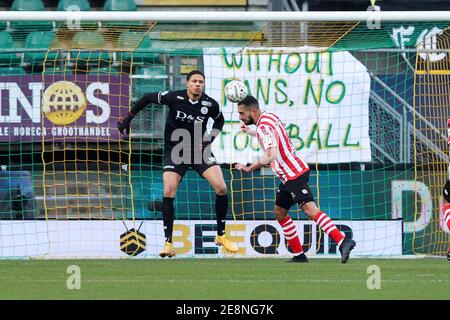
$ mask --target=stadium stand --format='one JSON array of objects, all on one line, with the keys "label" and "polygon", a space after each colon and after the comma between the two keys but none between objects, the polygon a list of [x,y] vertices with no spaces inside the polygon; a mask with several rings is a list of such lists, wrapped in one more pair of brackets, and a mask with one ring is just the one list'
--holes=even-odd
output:
[{"label": "stadium stand", "polygon": [[11,10],[16,11],[43,11],[44,9],[44,5],[42,1],[40,0],[14,0],[14,1],[11,7]]},{"label": "stadium stand", "polygon": [[141,40],[144,35],[144,32],[126,31],[119,36],[117,47],[120,48],[137,47],[132,57],[131,52],[118,52],[116,59],[118,61],[131,62],[132,58],[134,63],[160,63],[160,55],[156,52],[152,52],[152,43],[151,39],[146,35],[142,41]]},{"label": "stadium stand", "polygon": [[134,76],[134,96],[139,97],[143,95],[147,92],[154,92],[161,91],[166,89],[165,83],[168,78],[166,67],[165,65],[152,65],[150,66],[143,66],[136,68]]},{"label": "stadium stand", "polygon": [[88,69],[88,74],[93,75],[109,75],[114,76],[119,74],[119,70],[117,68],[111,67],[102,67],[100,68],[94,67]]},{"label": "stadium stand", "polygon": [[60,0],[58,3],[57,10],[60,11],[68,11],[72,10],[77,9],[81,11],[89,11],[91,10],[91,6],[88,0]]},{"label": "stadium stand", "polygon": [[220,1],[208,0],[192,0],[188,1],[184,0],[138,0],[135,2],[142,6],[165,7],[163,6],[172,7],[185,7],[189,6],[204,7],[225,7],[230,6],[232,7],[247,6],[247,0],[224,0]]},{"label": "stadium stand", "polygon": [[[43,2],[40,0],[14,0],[14,1],[11,7],[11,11],[43,11],[45,10]],[[11,22],[10,27],[17,30],[37,28],[40,30],[51,30],[54,26],[54,22]]]},{"label": "stadium stand", "polygon": [[137,11],[137,7],[134,1],[132,0],[107,0],[104,5],[103,9],[105,10],[103,11]]},{"label": "stadium stand", "polygon": [[8,76],[19,75],[23,75],[27,73],[20,67],[1,67],[0,70],[0,76]]},{"label": "stadium stand", "polygon": [[[73,47],[80,49],[90,49],[97,50],[104,47],[106,42],[104,36],[100,32],[94,31],[81,31],[77,32],[73,39]],[[103,51],[102,52],[89,50],[90,51],[80,50],[71,50],[71,58],[77,61],[78,64],[89,64],[90,62],[99,60],[105,63],[109,63],[110,58],[109,54]]]},{"label": "stadium stand", "polygon": [[21,61],[21,54],[17,52],[18,53],[12,52],[7,52],[1,53],[2,51],[11,50],[11,49],[16,47],[16,46],[10,33],[5,31],[1,31],[3,32],[0,32],[0,64],[4,64],[8,65],[20,63]]},{"label": "stadium stand", "polygon": [[63,76],[72,75],[73,73],[73,71],[69,69],[62,67],[47,67],[42,71],[41,72],[45,75],[65,75]]},{"label": "stadium stand", "polygon": [[58,54],[55,52],[49,52],[47,55],[47,51],[51,44],[53,40],[54,36],[54,32],[42,31],[35,31],[28,34],[25,41],[25,49],[35,49],[40,51],[26,51],[24,54],[24,62],[33,64],[40,63],[44,63],[45,60],[53,60],[57,59]]}]

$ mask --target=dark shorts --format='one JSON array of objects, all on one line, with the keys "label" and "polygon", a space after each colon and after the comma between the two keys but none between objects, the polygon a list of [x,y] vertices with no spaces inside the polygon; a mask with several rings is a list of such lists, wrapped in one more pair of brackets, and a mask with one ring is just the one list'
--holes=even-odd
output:
[{"label": "dark shorts", "polygon": [[163,169],[163,172],[174,172],[178,174],[183,178],[185,174],[189,167],[195,170],[199,175],[203,177],[203,173],[212,166],[219,165],[213,153],[212,152],[204,159],[200,150],[197,154],[191,154],[191,157],[184,159],[179,159],[182,158],[177,156],[172,157],[172,149],[165,149],[165,157]]},{"label": "dark shorts", "polygon": [[275,204],[280,207],[289,210],[291,206],[297,203],[300,207],[309,202],[314,201],[314,197],[310,189],[308,184],[309,178],[309,172],[307,172],[294,180],[289,180],[285,183],[280,183],[276,195],[276,199]]},{"label": "dark shorts", "polygon": [[448,202],[450,202],[450,181],[448,180],[447,180],[443,190],[443,195],[444,199]]}]

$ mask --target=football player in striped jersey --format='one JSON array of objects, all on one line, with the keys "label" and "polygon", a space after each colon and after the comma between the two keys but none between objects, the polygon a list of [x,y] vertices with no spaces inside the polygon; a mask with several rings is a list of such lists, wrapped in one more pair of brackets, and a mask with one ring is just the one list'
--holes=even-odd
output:
[{"label": "football player in striped jersey", "polygon": [[[329,236],[338,244],[342,263],[347,263],[351,250],[355,247],[356,243],[353,239],[347,238],[335,225],[329,216],[318,208],[308,184],[310,169],[307,163],[298,155],[285,127],[279,117],[273,113],[260,110],[258,101],[254,97],[249,95],[242,101],[238,103],[239,120],[243,122],[242,130],[252,136],[256,136],[260,145],[265,152],[264,156],[256,162],[248,166],[243,164],[238,164],[234,167],[240,171],[249,172],[259,169],[264,166],[270,165],[275,174],[280,178],[281,182],[277,190],[274,213],[282,228],[289,245],[293,251],[294,257],[289,261],[296,262],[307,262],[308,260],[303,250],[298,234],[297,229],[288,213],[291,206],[297,203],[306,215],[317,223],[325,233]],[[249,129],[248,125],[256,125],[256,131]]]},{"label": "football player in striped jersey", "polygon": [[[447,180],[443,190],[443,219],[449,230],[450,230],[450,164],[449,164]],[[450,147],[450,119],[447,120],[448,128],[448,143]],[[450,249],[449,247],[447,254],[447,260],[450,261]]]}]

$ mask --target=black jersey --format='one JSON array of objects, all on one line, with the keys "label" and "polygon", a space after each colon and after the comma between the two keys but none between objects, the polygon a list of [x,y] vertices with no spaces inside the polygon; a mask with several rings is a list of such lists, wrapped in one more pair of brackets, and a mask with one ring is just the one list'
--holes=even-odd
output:
[{"label": "black jersey", "polygon": [[[215,121],[221,114],[219,104],[213,99],[204,93],[202,94],[201,98],[195,101],[190,100],[187,94],[187,90],[182,90],[178,91],[167,91],[159,92],[158,97],[159,103],[169,106],[169,113],[166,121],[164,137],[166,147],[172,146],[180,142],[180,134],[184,134],[181,131],[175,132],[178,129],[184,129],[188,131],[192,140],[191,140],[194,144],[194,138],[200,139],[206,133],[208,120],[211,118]],[[201,137],[193,137],[196,135]]]},{"label": "black jersey", "polygon": [[208,120],[211,119],[214,121],[213,129],[221,130],[224,123],[224,119],[221,111],[218,102],[204,93],[198,100],[194,101],[190,100],[187,94],[187,90],[181,90],[177,91],[163,91],[156,93],[150,93],[141,98],[136,104],[134,108],[136,112],[141,109],[146,105],[150,103],[156,103],[169,106],[169,111],[166,122],[164,136],[165,144],[165,148],[170,148],[174,146],[185,139],[185,135],[188,131],[192,143],[198,144],[204,135],[207,129]]}]

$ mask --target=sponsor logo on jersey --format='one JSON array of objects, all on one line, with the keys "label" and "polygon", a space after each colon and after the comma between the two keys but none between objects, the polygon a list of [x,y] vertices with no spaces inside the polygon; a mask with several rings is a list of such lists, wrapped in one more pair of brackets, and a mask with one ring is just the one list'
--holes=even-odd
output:
[{"label": "sponsor logo on jersey", "polygon": [[208,108],[206,107],[202,107],[200,111],[201,111],[202,114],[206,115],[208,112]]},{"label": "sponsor logo on jersey", "polygon": [[184,97],[180,96],[177,96],[177,99],[182,100],[184,100]]},{"label": "sponsor logo on jersey", "polygon": [[201,104],[205,106],[210,107],[212,106],[212,103],[208,101],[202,101],[202,103]]},{"label": "sponsor logo on jersey", "polygon": [[309,192],[305,189],[303,189],[302,192],[303,194],[307,194]]},{"label": "sponsor logo on jersey", "polygon": [[186,120],[189,124],[190,122],[199,123],[197,122],[203,123],[205,117],[201,116],[197,116],[195,118],[194,116],[181,111],[177,110],[176,118],[177,120],[181,120],[183,122]]}]

